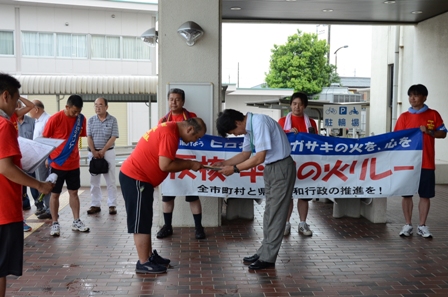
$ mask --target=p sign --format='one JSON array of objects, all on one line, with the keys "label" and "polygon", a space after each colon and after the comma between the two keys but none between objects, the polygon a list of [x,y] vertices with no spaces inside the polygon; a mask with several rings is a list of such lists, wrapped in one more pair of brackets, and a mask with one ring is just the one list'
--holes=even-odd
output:
[{"label": "p sign", "polygon": [[323,112],[324,125],[322,125],[326,128],[360,128],[361,120],[361,105],[323,105],[324,114]]},{"label": "p sign", "polygon": [[339,115],[347,115],[347,110],[348,110],[346,106],[340,106],[339,109]]}]

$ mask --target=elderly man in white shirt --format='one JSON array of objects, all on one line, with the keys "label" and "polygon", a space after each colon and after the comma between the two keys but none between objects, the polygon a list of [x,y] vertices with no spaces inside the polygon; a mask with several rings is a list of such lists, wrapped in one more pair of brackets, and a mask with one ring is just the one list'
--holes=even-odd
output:
[{"label": "elderly man in white shirt", "polygon": [[[34,129],[33,140],[37,138],[42,136],[45,126],[50,116],[49,114],[45,112],[44,105],[40,100],[33,100],[35,107],[28,112],[30,116],[35,119],[35,124]],[[44,196],[43,202],[37,203],[37,210],[35,214],[39,219],[47,219],[51,218],[50,209],[50,193]],[[42,181],[46,180],[50,173],[50,169],[43,163],[36,168],[35,175],[38,180]]]},{"label": "elderly man in white shirt", "polygon": [[87,126],[87,132],[88,148],[89,152],[88,157],[89,161],[93,158],[103,158],[108,162],[109,166],[108,173],[95,175],[92,175],[90,180],[91,184],[91,206],[87,211],[88,214],[95,214],[101,211],[101,207],[102,193],[100,184],[101,180],[101,175],[103,175],[107,186],[109,214],[114,215],[117,213],[116,207],[117,203],[117,190],[115,172],[116,163],[115,140],[119,137],[119,133],[117,119],[108,113],[108,102],[106,98],[100,97],[95,100],[94,105],[96,115],[89,118]]}]

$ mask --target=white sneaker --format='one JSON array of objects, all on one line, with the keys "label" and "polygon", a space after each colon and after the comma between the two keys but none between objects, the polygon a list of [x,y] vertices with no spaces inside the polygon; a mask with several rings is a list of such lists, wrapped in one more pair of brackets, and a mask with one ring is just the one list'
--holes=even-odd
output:
[{"label": "white sneaker", "polygon": [[50,235],[53,236],[60,236],[60,226],[58,222],[54,222],[51,227]]},{"label": "white sneaker", "polygon": [[299,225],[299,233],[301,233],[306,236],[312,236],[313,232],[310,230],[309,225],[305,222],[300,222]]},{"label": "white sneaker", "polygon": [[405,224],[407,225],[404,225],[400,233],[399,234],[400,236],[404,236],[408,237],[412,235],[413,231],[413,229],[412,225],[411,225]]},{"label": "white sneaker", "polygon": [[79,219],[78,219],[74,221],[73,220],[72,226],[72,230],[74,231],[87,232],[91,229],[90,228],[85,226],[83,222]]},{"label": "white sneaker", "polygon": [[429,238],[433,236],[432,235],[429,231],[428,227],[425,225],[420,225],[417,230],[417,234],[425,238]]},{"label": "white sneaker", "polygon": [[291,227],[291,226],[290,222],[286,222],[284,233],[284,236],[286,236],[290,235]]}]

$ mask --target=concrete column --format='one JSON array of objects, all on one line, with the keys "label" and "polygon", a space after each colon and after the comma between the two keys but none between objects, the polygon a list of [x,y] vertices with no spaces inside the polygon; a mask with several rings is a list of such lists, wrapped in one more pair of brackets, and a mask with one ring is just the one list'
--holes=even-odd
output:
[{"label": "concrete column", "polygon": [[[167,95],[166,89],[168,84],[177,83],[211,83],[213,87],[213,98],[208,99],[213,103],[213,113],[212,118],[214,123],[220,107],[221,71],[221,0],[190,0],[186,1],[172,0],[159,1],[158,24],[158,44],[159,48],[158,71],[159,82],[158,89],[158,100],[159,118],[167,113],[166,101]],[[203,221],[203,226],[219,226],[221,222],[221,198],[201,197]],[[175,208],[173,216],[173,226],[195,226],[189,206],[184,197],[177,197],[175,201]],[[177,32],[178,28],[187,21],[192,21],[204,28],[205,34],[192,46],[188,46],[185,41]],[[215,127],[207,126],[207,134],[215,134]],[[197,113],[198,117],[202,117],[200,112],[189,106],[190,111]],[[159,225],[163,225],[163,217],[162,212],[160,208],[160,218]],[[161,199],[160,194],[154,197]]]}]

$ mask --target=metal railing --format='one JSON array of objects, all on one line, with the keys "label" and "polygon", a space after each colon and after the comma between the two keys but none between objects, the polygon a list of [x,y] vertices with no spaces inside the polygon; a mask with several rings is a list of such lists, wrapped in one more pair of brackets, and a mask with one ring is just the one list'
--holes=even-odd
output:
[{"label": "metal railing", "polygon": [[[119,168],[124,161],[128,157],[135,147],[135,145],[130,145],[132,146],[117,146],[115,147],[116,155],[116,166]],[[83,167],[87,167],[89,166],[88,157],[88,152],[87,148],[83,148],[79,150],[80,154],[80,166]]]}]

